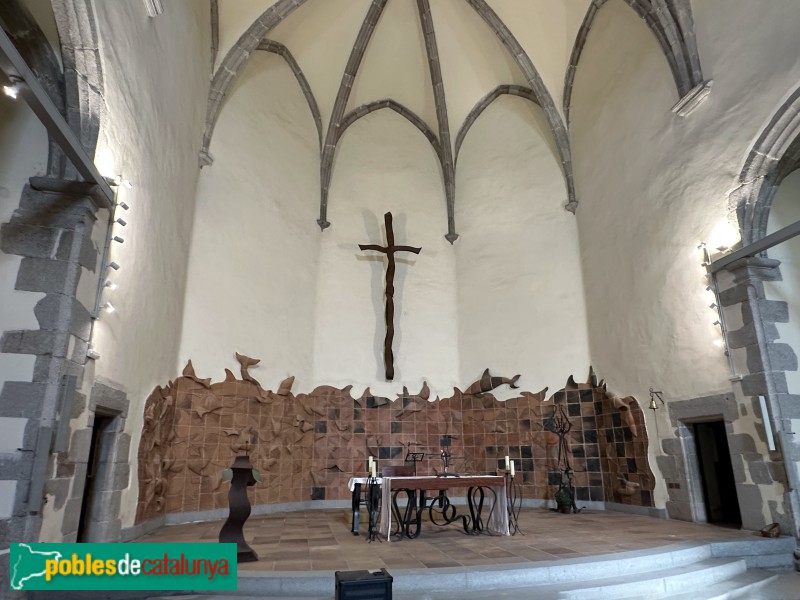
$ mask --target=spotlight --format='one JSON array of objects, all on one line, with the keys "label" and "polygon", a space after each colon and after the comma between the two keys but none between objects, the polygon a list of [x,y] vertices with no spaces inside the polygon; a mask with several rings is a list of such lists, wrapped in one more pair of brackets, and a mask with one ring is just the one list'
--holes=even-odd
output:
[{"label": "spotlight", "polygon": [[709,305],[709,309],[710,308],[713,310],[718,308],[718,305],[714,302],[713,302]]},{"label": "spotlight", "polygon": [[17,85],[7,85],[2,88],[4,94],[10,98],[16,100],[19,94],[19,89]]},{"label": "spotlight", "polygon": [[125,239],[119,236],[115,236],[111,239],[114,241],[118,243],[124,243]]},{"label": "spotlight", "polygon": [[113,291],[117,289],[118,288],[118,284],[110,280],[107,280],[103,286],[109,288],[109,290]]},{"label": "spotlight", "polygon": [[124,202],[120,202],[119,201],[118,206],[127,211],[130,208],[128,204]]},{"label": "spotlight", "polygon": [[723,342],[721,339],[717,339],[712,343],[717,347],[723,347]]},{"label": "spotlight", "polygon": [[116,223],[123,227],[127,226],[127,222],[123,219],[120,217],[115,220]]},{"label": "spotlight", "polygon": [[93,348],[90,346],[87,351],[87,357],[93,360],[96,360],[100,358],[100,354]]},{"label": "spotlight", "polygon": [[120,265],[118,263],[111,261],[107,266],[115,270],[119,270],[120,269]]},{"label": "spotlight", "polygon": [[116,311],[116,309],[110,302],[106,302],[102,307],[110,313],[112,313]]},{"label": "spotlight", "polygon": [[111,186],[121,186],[130,189],[133,187],[132,183],[128,179],[124,179],[121,175],[117,175],[113,177],[104,177],[105,181]]},{"label": "spotlight", "polygon": [[721,322],[719,320],[715,320],[712,324],[716,326],[721,326]]}]

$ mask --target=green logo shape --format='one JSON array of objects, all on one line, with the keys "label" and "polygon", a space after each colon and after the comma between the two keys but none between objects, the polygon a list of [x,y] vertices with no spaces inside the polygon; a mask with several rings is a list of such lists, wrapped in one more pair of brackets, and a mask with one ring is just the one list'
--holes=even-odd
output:
[{"label": "green logo shape", "polygon": [[237,586],[237,545],[230,543],[107,543],[16,543],[10,545],[10,589],[18,590],[235,590]]}]

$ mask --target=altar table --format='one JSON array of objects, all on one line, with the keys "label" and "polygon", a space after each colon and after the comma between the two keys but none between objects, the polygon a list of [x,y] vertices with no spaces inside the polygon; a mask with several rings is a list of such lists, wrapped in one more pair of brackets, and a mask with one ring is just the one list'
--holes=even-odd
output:
[{"label": "altar table", "polygon": [[[395,503],[393,512],[394,491],[410,490],[409,503],[405,510],[405,522],[401,522],[400,532],[411,537],[416,537],[420,530],[422,512],[427,509],[433,517],[433,511],[445,515],[437,519],[449,523],[468,517],[463,523],[466,533],[479,533],[485,528],[489,533],[497,535],[510,535],[506,491],[506,480],[505,476],[473,475],[454,477],[419,476],[405,477],[384,477],[373,480],[377,485],[382,485],[382,504],[379,530],[390,542],[392,534],[392,520],[398,516],[399,508]],[[467,489],[469,515],[457,515],[455,507],[450,504],[445,491],[456,488]],[[361,485],[368,482],[368,478],[351,478],[349,487],[353,493],[353,523],[351,531],[358,536],[358,511]],[[438,491],[441,495],[430,498],[426,496],[426,491]],[[485,497],[488,506],[484,508],[484,494],[486,489],[491,490]],[[488,521],[485,525],[482,520],[488,516]],[[416,531],[412,532],[411,526],[416,526]],[[451,518],[445,514],[449,510]]]}]

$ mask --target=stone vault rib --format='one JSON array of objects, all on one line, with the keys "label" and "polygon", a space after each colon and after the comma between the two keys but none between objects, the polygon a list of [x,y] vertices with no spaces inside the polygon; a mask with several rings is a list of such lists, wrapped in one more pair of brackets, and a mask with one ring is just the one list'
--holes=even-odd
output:
[{"label": "stone vault rib", "polygon": [[246,63],[250,56],[267,34],[297,8],[306,2],[306,0],[279,0],[269,7],[240,37],[228,52],[214,75],[210,86],[205,127],[201,152],[201,165],[207,165],[211,163],[211,159],[208,153],[211,137],[225,97],[234,80]]},{"label": "stone vault rib", "polygon": [[314,120],[318,135],[318,143],[321,150],[322,144],[322,123],[321,114],[318,105],[308,82],[301,68],[291,53],[285,45],[273,40],[265,39],[259,44],[258,49],[264,51],[276,54],[282,57],[286,61],[293,73],[305,97]]},{"label": "stone vault rib", "polygon": [[339,130],[339,137],[340,139],[348,127],[361,118],[372,112],[383,109],[389,109],[394,111],[406,119],[419,130],[430,142],[438,158],[441,160],[441,151],[438,139],[435,134],[421,118],[412,111],[400,103],[390,99],[383,99],[374,101],[364,104],[349,112],[343,118]]},{"label": "stone vault rib", "polygon": [[455,160],[456,166],[461,146],[470,128],[486,108],[495,100],[502,95],[511,95],[520,97],[529,100],[538,106],[539,103],[533,91],[529,88],[522,86],[511,84],[504,84],[498,86],[480,100],[475,105],[465,119],[456,137],[455,148]]},{"label": "stone vault rib", "polygon": [[356,75],[365,51],[378,20],[388,0],[373,0],[359,31],[343,74],[329,123],[322,154],[320,177],[321,184],[320,215],[317,222],[322,231],[330,225],[327,219],[327,208],[329,187],[332,174],[333,159],[338,141],[341,135],[340,127],[344,113]]},{"label": "stone vault rib", "polygon": [[448,224],[448,231],[445,237],[452,245],[458,237],[455,228],[454,206],[455,202],[455,170],[444,87],[434,27],[428,0],[416,0],[424,39],[430,74],[438,126],[441,152],[439,156],[444,183]]},{"label": "stone vault rib", "polygon": [[530,58],[505,24],[484,0],[466,0],[470,5],[494,32],[509,52],[528,81],[534,94],[545,113],[551,128],[555,143],[559,153],[567,190],[568,201],[565,208],[574,214],[578,204],[575,193],[572,169],[571,153],[567,129],[544,83]]},{"label": "stone vault rib", "polygon": [[[704,83],[697,46],[691,7],[687,0],[624,0],[628,5],[642,18],[657,40],[671,69],[679,97],[683,99],[692,96]],[[576,69],[588,36],[598,10],[605,4],[606,0],[593,0],[589,7],[576,37],[565,76],[563,106],[565,118],[569,123],[570,113],[571,97]]]}]

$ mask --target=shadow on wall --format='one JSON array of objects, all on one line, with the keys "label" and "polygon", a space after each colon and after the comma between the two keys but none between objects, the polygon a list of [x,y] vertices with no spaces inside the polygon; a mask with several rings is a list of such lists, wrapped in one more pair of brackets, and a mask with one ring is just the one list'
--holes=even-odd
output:
[{"label": "shadow on wall", "polygon": [[518,397],[499,402],[489,391],[497,386],[516,383],[516,378],[492,377],[487,369],[479,380],[448,398],[431,400],[427,384],[415,395],[406,390],[395,400],[373,396],[368,388],[355,400],[350,395],[351,386],[341,389],[322,385],[308,394],[291,394],[293,376],[283,381],[276,392],[263,389],[247,370],[259,361],[237,354],[241,365],[241,379],[226,368],[226,379],[218,384],[196,376],[190,360],[179,379],[153,391],[147,401],[139,453],[139,495],[136,523],[140,523],[167,513],[191,512],[226,507],[228,488],[222,484],[221,473],[240,454],[248,453],[255,467],[263,473],[262,480],[249,491],[254,504],[264,504],[349,498],[348,481],[352,475],[365,475],[368,455],[384,464],[402,464],[410,451],[426,455],[417,465],[418,475],[435,474],[441,469],[440,450],[448,446],[452,456],[451,473],[493,473],[504,467],[507,454],[515,463],[524,498],[552,498],[561,481],[558,435],[552,431],[556,411],[565,413],[571,426],[564,446],[571,468],[576,501],[609,501],[651,507],[654,478],[647,461],[647,438],[642,410],[634,397],[619,398],[608,393],[590,370],[589,381],[577,384],[571,376],[565,387],[546,400],[547,387],[536,394],[523,390]]}]

